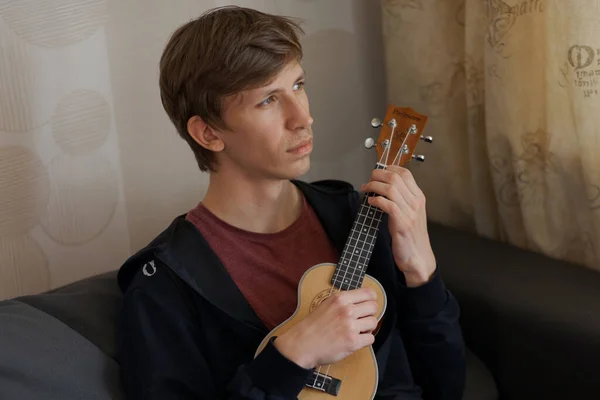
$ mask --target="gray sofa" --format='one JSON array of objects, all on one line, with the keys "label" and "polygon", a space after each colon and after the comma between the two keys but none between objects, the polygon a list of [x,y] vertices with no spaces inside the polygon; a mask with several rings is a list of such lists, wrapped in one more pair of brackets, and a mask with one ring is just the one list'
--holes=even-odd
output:
[{"label": "gray sofa", "polygon": [[[461,304],[463,331],[469,347],[467,384],[464,400],[523,399],[600,399],[600,278],[600,274],[436,224],[430,224],[430,234],[444,279]],[[119,312],[121,296],[117,286],[116,271],[74,283],[47,293],[0,302],[0,399],[14,400],[41,399],[124,399],[119,380],[119,366],[115,358],[115,323]]]}]

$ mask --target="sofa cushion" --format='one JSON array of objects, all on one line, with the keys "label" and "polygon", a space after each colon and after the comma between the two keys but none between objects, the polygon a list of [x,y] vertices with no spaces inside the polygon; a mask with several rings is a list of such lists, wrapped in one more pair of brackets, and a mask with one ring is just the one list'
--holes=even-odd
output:
[{"label": "sofa cushion", "polygon": [[479,358],[469,349],[467,349],[466,358],[467,368],[465,390],[462,400],[497,400],[499,395],[495,381],[490,372]]},{"label": "sofa cushion", "polygon": [[432,223],[428,226],[431,242],[445,282],[458,300],[461,308],[461,324],[467,344],[487,365],[495,378],[502,398],[514,400],[545,399],[590,399],[600,397],[600,317],[600,273],[582,266],[562,261],[463,231]]},{"label": "sofa cushion", "polygon": [[116,325],[122,302],[122,295],[117,283],[117,270],[82,280],[43,294],[21,297],[17,299],[51,315],[82,335],[113,359],[116,357]]},{"label": "sofa cushion", "polygon": [[0,302],[0,399],[12,400],[45,399],[53,400],[108,399],[124,399],[120,387],[118,364],[85,338],[57,319],[27,304],[14,300]]}]

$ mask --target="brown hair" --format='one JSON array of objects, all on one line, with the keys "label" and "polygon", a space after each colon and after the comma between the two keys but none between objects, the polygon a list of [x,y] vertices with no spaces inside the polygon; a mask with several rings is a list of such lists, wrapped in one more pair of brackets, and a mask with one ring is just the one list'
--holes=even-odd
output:
[{"label": "brown hair", "polygon": [[288,17],[278,16],[236,6],[227,6],[210,10],[179,28],[174,32],[166,46],[160,60],[160,94],[163,107],[180,135],[191,147],[201,171],[215,171],[214,154],[197,143],[187,131],[188,120],[196,114],[214,128],[226,128],[222,118],[224,97],[249,89],[266,85],[292,60],[301,61],[302,51],[298,36],[304,33],[298,22]]}]

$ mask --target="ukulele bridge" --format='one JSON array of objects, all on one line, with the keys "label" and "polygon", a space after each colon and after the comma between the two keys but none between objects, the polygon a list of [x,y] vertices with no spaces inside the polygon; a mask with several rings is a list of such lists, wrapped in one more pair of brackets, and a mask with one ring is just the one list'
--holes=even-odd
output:
[{"label": "ukulele bridge", "polygon": [[339,392],[341,385],[342,381],[333,377],[314,371],[312,375],[307,380],[305,385],[311,388],[322,391],[333,396],[337,396]]}]

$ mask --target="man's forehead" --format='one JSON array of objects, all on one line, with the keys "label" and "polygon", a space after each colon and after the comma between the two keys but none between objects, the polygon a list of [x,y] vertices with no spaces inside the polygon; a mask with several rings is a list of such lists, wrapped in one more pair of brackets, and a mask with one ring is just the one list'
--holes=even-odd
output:
[{"label": "man's forehead", "polygon": [[293,74],[295,79],[305,74],[303,69],[296,61],[292,65],[287,66],[276,75],[260,85],[243,90],[230,96],[232,101],[230,104],[242,105],[245,99],[251,97],[262,94],[270,89],[276,89],[280,83],[278,81],[288,74]]}]

